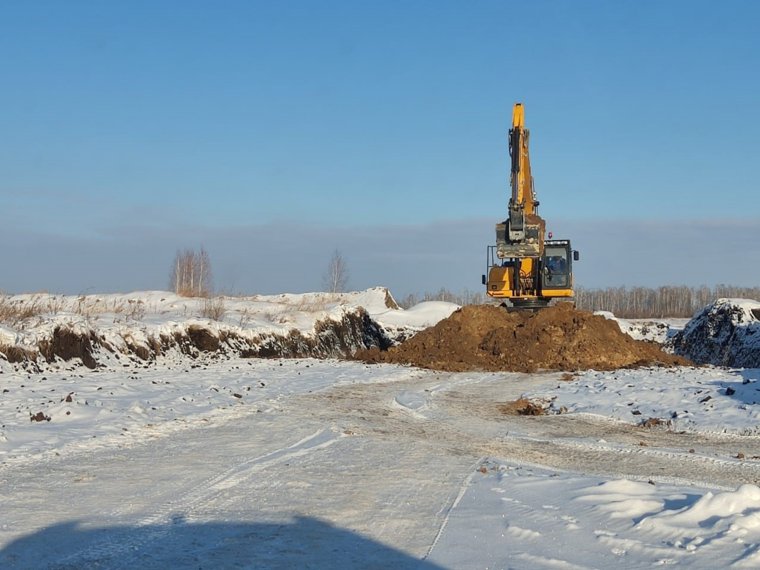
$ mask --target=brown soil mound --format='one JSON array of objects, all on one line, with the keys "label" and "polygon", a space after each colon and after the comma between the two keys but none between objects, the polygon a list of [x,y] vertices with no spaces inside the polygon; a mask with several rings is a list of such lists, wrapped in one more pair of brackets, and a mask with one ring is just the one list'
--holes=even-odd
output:
[{"label": "brown soil mound", "polygon": [[425,368],[448,371],[517,371],[558,370],[569,371],[591,369],[604,370],[655,365],[660,366],[690,365],[689,360],[662,352],[657,345],[633,339],[621,331],[615,322],[588,312],[576,310],[567,302],[535,312],[508,312],[502,308],[489,305],[465,306],[434,326],[419,333],[405,342],[386,351],[375,349],[360,351],[355,357],[368,362],[381,362],[410,364]]}]

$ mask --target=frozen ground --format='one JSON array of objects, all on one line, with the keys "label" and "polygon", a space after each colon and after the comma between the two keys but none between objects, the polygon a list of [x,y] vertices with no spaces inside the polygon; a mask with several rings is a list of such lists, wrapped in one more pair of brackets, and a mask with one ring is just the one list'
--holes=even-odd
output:
[{"label": "frozen ground", "polygon": [[[586,372],[567,382],[560,374],[455,374],[327,360],[265,360],[203,355],[194,360],[174,353],[151,363],[123,359],[92,370],[71,362],[46,365],[38,372],[0,363],[0,568],[587,568],[677,566],[699,568],[760,567],[760,440],[755,434],[754,398],[760,370],[719,368]],[[530,417],[504,415],[499,404],[525,395],[548,402],[558,414]],[[403,313],[391,312],[400,331],[404,328]],[[663,420],[652,428],[637,425],[650,418]]]},{"label": "frozen ground", "polygon": [[[696,419],[685,434],[664,426],[648,429],[615,420],[615,400],[592,388],[599,375],[564,383],[557,374],[441,374],[409,368],[311,360],[229,360],[205,363],[190,372],[168,368],[46,373],[45,380],[4,372],[3,386],[25,384],[3,397],[3,418],[19,418],[5,426],[1,472],[0,567],[25,568],[311,567],[510,568],[605,568],[618,561],[631,568],[670,563],[710,569],[732,562],[752,568],[760,546],[760,462],[760,443],[756,437],[717,433],[712,423]],[[576,403],[587,405],[600,393],[595,412],[528,417],[503,416],[497,405],[528,393],[555,394],[557,384],[568,403],[574,399],[563,392],[576,385]],[[698,379],[712,378],[707,370],[683,369],[671,372],[639,371],[642,396],[663,394],[654,387],[665,383],[687,395]],[[45,412],[52,420],[31,423],[28,411],[16,412],[25,389],[32,411],[45,404],[35,395],[42,385],[53,397]],[[711,371],[741,386],[743,372]],[[728,406],[731,397],[714,390],[715,405]]]}]

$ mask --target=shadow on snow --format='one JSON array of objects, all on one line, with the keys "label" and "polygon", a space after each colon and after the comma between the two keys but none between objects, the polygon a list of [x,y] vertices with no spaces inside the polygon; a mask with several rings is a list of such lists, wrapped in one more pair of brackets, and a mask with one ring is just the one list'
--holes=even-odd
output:
[{"label": "shadow on snow", "polygon": [[302,568],[317,569],[361,569],[384,568],[433,570],[441,567],[370,539],[315,518],[297,517],[288,523],[233,522],[192,523],[177,515],[170,523],[139,526],[122,526],[90,528],[73,521],[54,525],[13,541],[0,551],[0,568],[40,569],[100,569],[123,568],[162,569],[168,568],[219,569],[231,568],[280,569]]},{"label": "shadow on snow", "polygon": [[720,381],[712,382],[712,385],[717,386],[719,393],[730,397],[746,405],[751,405],[760,404],[760,369],[754,368],[748,368],[731,371],[742,378],[741,382]]}]

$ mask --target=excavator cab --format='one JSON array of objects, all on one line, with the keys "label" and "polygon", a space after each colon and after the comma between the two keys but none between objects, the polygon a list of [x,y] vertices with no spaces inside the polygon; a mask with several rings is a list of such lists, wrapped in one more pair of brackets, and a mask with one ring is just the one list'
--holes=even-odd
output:
[{"label": "excavator cab", "polygon": [[566,240],[546,241],[541,266],[542,264],[541,280],[542,290],[559,290],[572,288],[572,258],[569,244]]},{"label": "excavator cab", "polygon": [[532,258],[513,257],[500,259],[496,245],[488,246],[487,257],[487,274],[482,275],[482,281],[486,288],[487,294],[492,298],[510,302],[513,308],[535,309],[549,306],[553,300],[574,302],[573,283],[573,262],[579,260],[579,253],[571,248],[570,240],[544,240],[543,256]]}]

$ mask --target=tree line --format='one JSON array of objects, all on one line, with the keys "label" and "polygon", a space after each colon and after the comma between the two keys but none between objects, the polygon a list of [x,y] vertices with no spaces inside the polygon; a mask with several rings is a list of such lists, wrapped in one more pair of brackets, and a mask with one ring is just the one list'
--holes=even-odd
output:
[{"label": "tree line", "polygon": [[[639,287],[628,288],[623,286],[598,289],[575,288],[575,301],[578,309],[590,311],[609,311],[622,318],[640,318],[691,317],[697,311],[719,298],[742,298],[760,300],[760,287],[740,287],[721,284],[713,287],[663,286],[655,288]],[[460,292],[454,292],[442,287],[437,291],[407,295],[398,302],[402,308],[408,308],[424,301],[445,301],[462,305],[487,303],[489,300],[484,293],[467,290]]]},{"label": "tree line", "polygon": [[609,311],[622,318],[635,318],[690,317],[697,311],[719,298],[740,298],[760,300],[760,287],[742,287],[720,284],[713,287],[663,286],[655,288],[639,287],[613,287],[601,289],[589,289],[577,287],[575,291],[576,305],[579,309],[594,311],[600,310]]}]

